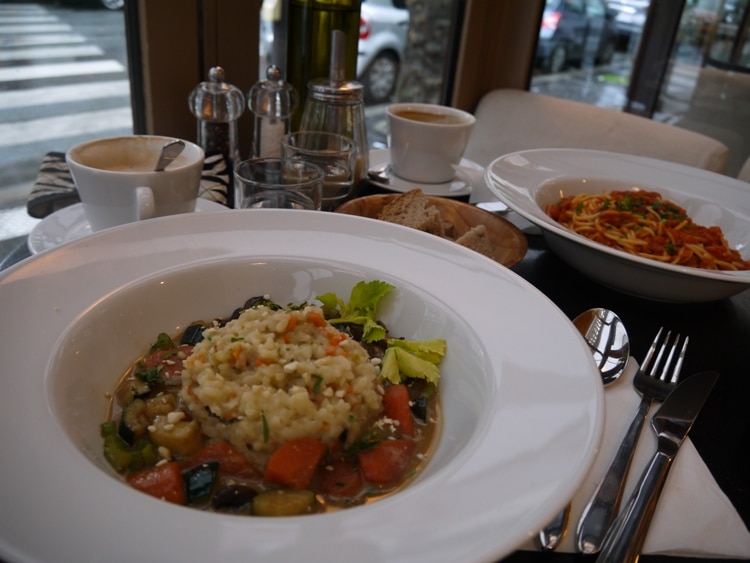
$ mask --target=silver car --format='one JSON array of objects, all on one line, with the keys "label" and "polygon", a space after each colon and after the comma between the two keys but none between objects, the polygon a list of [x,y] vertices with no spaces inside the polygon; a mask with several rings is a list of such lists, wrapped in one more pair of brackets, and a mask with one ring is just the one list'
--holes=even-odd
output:
[{"label": "silver car", "polygon": [[364,86],[365,98],[368,103],[386,103],[395,90],[407,40],[409,21],[409,13],[406,7],[406,0],[363,0],[361,7],[360,28],[357,67],[357,78]]}]

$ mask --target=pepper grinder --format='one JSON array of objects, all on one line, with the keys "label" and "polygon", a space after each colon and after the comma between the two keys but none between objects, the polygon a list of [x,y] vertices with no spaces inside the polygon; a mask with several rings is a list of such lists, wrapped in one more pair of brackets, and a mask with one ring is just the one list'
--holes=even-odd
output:
[{"label": "pepper grinder", "polygon": [[233,207],[233,191],[232,182],[234,165],[239,161],[239,147],[237,127],[237,121],[244,111],[245,101],[243,93],[235,86],[226,82],[223,68],[217,65],[209,70],[208,81],[202,82],[190,93],[188,100],[189,109],[197,119],[197,142],[204,150],[207,160],[216,155],[220,155],[226,160],[228,182],[227,191],[227,206]]},{"label": "pepper grinder", "polygon": [[295,88],[281,78],[282,72],[276,65],[270,65],[266,71],[266,80],[260,81],[251,88],[248,94],[248,107],[255,117],[254,122],[254,136],[251,157],[281,157],[281,137],[290,131],[291,118],[298,104],[298,94]]},{"label": "pepper grinder", "polygon": [[310,80],[300,127],[300,131],[326,131],[340,134],[352,139],[356,147],[356,161],[354,178],[355,190],[364,178],[369,168],[369,147],[367,139],[364,105],[364,88],[360,82],[345,79],[345,51],[346,35],[341,30],[333,30],[329,78]]}]

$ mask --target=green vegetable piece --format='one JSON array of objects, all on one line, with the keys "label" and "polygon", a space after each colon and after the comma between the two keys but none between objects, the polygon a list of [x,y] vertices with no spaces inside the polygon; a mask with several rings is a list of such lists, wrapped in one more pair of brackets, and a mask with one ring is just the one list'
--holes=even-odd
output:
[{"label": "green vegetable piece", "polygon": [[439,379],[440,373],[438,367],[433,363],[418,357],[400,348],[390,348],[394,351],[398,364],[399,371],[408,377],[425,379],[431,383],[437,383]]},{"label": "green vegetable piece", "polygon": [[362,341],[367,342],[374,342],[385,338],[385,329],[375,321],[375,315],[379,304],[383,297],[392,290],[395,286],[383,281],[374,280],[369,282],[360,281],[352,289],[349,300],[346,304],[335,294],[330,292],[317,296],[316,299],[322,303],[325,309],[338,311],[339,317],[330,320],[331,324],[340,323],[351,323],[363,325],[364,329]]},{"label": "green vegetable piece", "polygon": [[297,490],[277,489],[263,492],[254,497],[252,503],[252,514],[259,516],[292,516],[312,513],[316,505],[315,495],[312,491],[306,490]]},{"label": "green vegetable piece", "polygon": [[104,439],[103,448],[103,454],[112,467],[118,472],[122,472],[129,468],[132,458],[132,453],[128,445],[118,436],[117,429],[117,424],[113,421],[108,421],[100,425],[100,433]]},{"label": "green vegetable piece", "polygon": [[152,345],[150,349],[150,353],[160,350],[169,350],[176,347],[174,343],[169,335],[163,332],[157,336],[156,342]]},{"label": "green vegetable piece", "polygon": [[447,350],[447,342],[443,339],[435,339],[420,341],[414,341],[398,339],[392,339],[388,341],[388,347],[396,347],[401,348],[415,355],[420,358],[428,361],[434,364],[439,364],[442,360]]},{"label": "green vegetable piece", "polygon": [[394,384],[398,384],[401,383],[401,378],[398,364],[398,360],[396,356],[396,348],[387,348],[383,357],[381,365],[380,376],[384,379]]}]

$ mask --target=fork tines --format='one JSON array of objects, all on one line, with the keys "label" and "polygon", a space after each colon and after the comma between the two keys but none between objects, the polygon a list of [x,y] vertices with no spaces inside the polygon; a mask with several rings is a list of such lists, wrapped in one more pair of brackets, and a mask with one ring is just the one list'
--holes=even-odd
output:
[{"label": "fork tines", "polygon": [[[689,340],[689,337],[685,337],[676,359],[674,357],[680,338],[680,333],[677,334],[668,351],[667,357],[660,375],[657,375],[657,371],[661,367],[663,355],[667,350],[672,331],[668,331],[660,347],[658,344],[664,328],[661,327],[650,347],[643,364],[644,371],[648,368],[654,353],[659,346],[657,355],[653,365],[649,371],[649,375],[664,381],[668,381],[672,383],[676,383],[680,373]],[[669,376],[671,364],[672,365],[671,376]],[[674,358],[674,366],[672,364]]]}]

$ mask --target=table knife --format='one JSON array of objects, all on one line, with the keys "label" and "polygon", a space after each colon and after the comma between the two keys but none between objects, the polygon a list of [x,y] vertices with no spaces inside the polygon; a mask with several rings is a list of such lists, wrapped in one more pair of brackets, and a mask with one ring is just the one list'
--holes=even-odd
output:
[{"label": "table knife", "polygon": [[651,423],[657,435],[657,450],[640,479],[623,511],[615,521],[606,536],[596,563],[621,563],[637,561],[647,534],[655,508],[674,459],[680,447],[718,378],[718,372],[707,371],[698,373],[686,379],[673,390],[653,416]]}]

